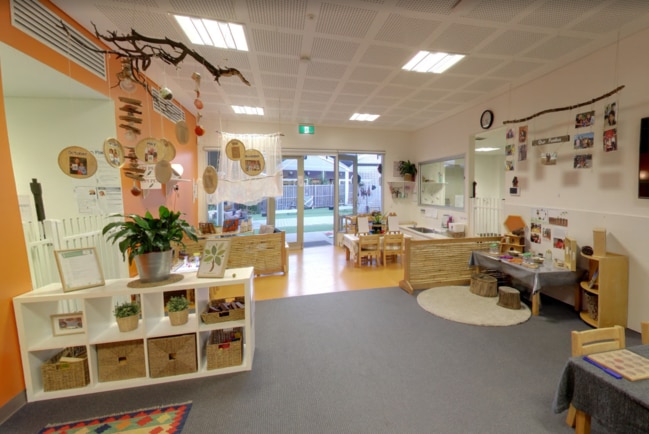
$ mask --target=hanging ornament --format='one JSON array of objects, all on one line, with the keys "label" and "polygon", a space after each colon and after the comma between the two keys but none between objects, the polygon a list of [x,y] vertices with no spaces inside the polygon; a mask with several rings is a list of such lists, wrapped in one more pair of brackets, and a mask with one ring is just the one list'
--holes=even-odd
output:
[{"label": "hanging ornament", "polygon": [[194,101],[194,105],[198,111],[197,114],[197,125],[195,128],[195,134],[200,137],[205,134],[204,128],[200,124],[200,120],[202,116],[200,112],[204,107],[203,103],[200,98],[200,85],[201,75],[197,72],[192,73],[192,78],[195,82],[195,87],[196,97]]}]

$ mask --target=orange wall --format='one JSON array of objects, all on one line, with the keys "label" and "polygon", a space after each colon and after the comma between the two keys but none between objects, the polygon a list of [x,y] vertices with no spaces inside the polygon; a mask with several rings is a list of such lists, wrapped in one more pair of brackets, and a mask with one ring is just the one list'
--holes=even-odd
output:
[{"label": "orange wall", "polygon": [[[3,386],[0,390],[0,408],[24,389],[21,360],[13,312],[12,298],[32,289],[26,250],[11,161],[1,80],[2,64],[0,58],[0,170],[1,200],[4,206],[2,223],[4,248],[0,250],[0,261],[3,265],[3,274],[0,285],[0,334],[3,338],[3,343],[0,347],[0,371],[3,377]],[[121,93],[109,87],[117,83],[113,72],[119,70],[119,62],[113,59],[109,62],[110,85],[100,78],[20,31],[12,27],[9,1],[0,1],[0,41],[30,56],[115,100],[117,126],[120,103],[118,99]],[[156,190],[150,192],[146,198],[131,196],[130,191],[132,180],[122,176],[122,181],[125,213],[141,213],[148,209],[154,213],[161,204],[185,213],[184,218],[194,225],[198,224],[197,205],[193,200],[192,183],[187,182],[179,183],[180,192]],[[117,138],[126,146],[134,146],[139,139],[150,136],[167,138],[175,142],[175,125],[152,109],[151,98],[141,89],[137,95],[127,95],[144,100],[142,136],[130,144],[123,133],[123,129],[116,127]],[[189,144],[176,146],[177,153],[174,161],[183,164],[185,171],[182,178],[197,179],[197,147],[195,138]],[[42,3],[57,13],[65,20],[87,36],[95,40],[94,36],[86,31],[46,0]],[[195,120],[189,111],[185,111],[190,132],[194,130]]]}]

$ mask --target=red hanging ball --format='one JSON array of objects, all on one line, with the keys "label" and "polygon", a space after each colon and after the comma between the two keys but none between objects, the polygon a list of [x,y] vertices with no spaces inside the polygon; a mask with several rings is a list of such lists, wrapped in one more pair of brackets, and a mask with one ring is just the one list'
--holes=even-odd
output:
[{"label": "red hanging ball", "polygon": [[202,136],[205,134],[205,130],[204,129],[201,125],[197,125],[194,130],[196,135],[198,136]]}]

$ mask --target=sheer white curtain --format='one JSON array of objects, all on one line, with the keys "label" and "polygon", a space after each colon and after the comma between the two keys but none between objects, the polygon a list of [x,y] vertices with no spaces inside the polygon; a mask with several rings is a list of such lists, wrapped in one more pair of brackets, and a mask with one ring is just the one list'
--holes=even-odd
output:
[{"label": "sheer white curtain", "polygon": [[[229,201],[244,204],[254,204],[266,197],[281,197],[283,193],[283,182],[281,137],[280,133],[261,135],[263,134],[237,134],[222,132],[220,136],[220,155],[217,170],[219,179],[217,189],[214,195],[221,201]],[[226,153],[226,145],[231,139],[236,139],[242,142],[247,150],[257,150],[263,155],[265,162],[264,170],[258,175],[254,176],[247,175],[242,169],[239,160],[230,160]]]}]

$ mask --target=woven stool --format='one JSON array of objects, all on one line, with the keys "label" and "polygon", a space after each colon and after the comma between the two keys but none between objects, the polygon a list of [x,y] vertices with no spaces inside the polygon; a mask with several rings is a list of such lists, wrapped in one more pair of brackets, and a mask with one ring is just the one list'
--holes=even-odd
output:
[{"label": "woven stool", "polygon": [[517,310],[521,308],[520,293],[517,289],[511,287],[505,286],[500,286],[498,289],[498,296],[499,298],[497,304],[498,305],[505,308]]},{"label": "woven stool", "polygon": [[471,277],[470,290],[471,293],[485,297],[497,297],[497,279],[489,275],[481,273],[476,273]]}]

